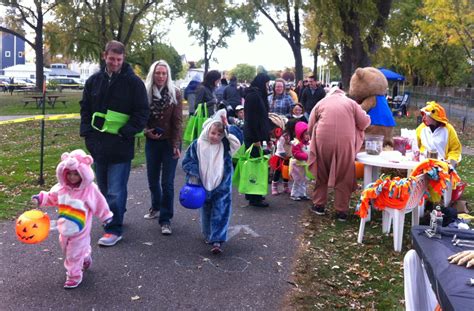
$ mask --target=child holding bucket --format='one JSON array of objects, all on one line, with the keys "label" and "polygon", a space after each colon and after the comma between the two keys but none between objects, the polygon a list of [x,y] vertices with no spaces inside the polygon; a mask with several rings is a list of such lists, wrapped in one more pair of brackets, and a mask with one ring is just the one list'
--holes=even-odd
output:
[{"label": "child holding bucket", "polygon": [[201,222],[202,232],[207,243],[212,245],[211,251],[214,255],[222,252],[221,246],[227,239],[227,232],[231,213],[232,199],[232,176],[233,172],[232,159],[232,155],[241,147],[238,138],[228,132],[228,124],[225,109],[221,109],[211,118],[207,120],[203,125],[203,130],[198,139],[194,140],[188,148],[182,163],[183,170],[186,172],[186,182],[193,184],[202,184],[206,191],[206,198],[204,205],[201,209]]},{"label": "child holding bucket", "polygon": [[290,173],[293,180],[293,185],[291,191],[290,198],[296,201],[309,200],[306,193],[306,184],[307,180],[306,175],[306,169],[308,157],[309,150],[308,149],[309,141],[310,137],[308,131],[308,125],[304,122],[296,122],[295,129],[295,139],[291,142],[292,146],[292,157],[290,161]]},{"label": "child holding bucket", "polygon": [[[288,172],[284,172],[284,167],[288,168],[289,160],[291,156],[291,143],[290,134],[287,128],[277,140],[275,154],[271,158],[269,162],[270,167],[273,171],[272,184],[271,191],[272,195],[277,195],[281,193],[290,193],[288,177]],[[283,191],[281,192],[279,191],[280,177],[283,181]]]},{"label": "child holding bucket", "polygon": [[32,197],[32,201],[40,206],[58,206],[58,228],[60,245],[65,256],[64,265],[67,271],[67,277],[63,288],[70,289],[79,286],[82,281],[84,271],[88,269],[92,264],[90,240],[90,233],[92,225],[92,215],[96,216],[105,224],[109,223],[113,216],[105,199],[94,182],[94,173],[91,167],[93,160],[91,156],[86,154],[83,150],[78,149],[68,153],[62,153],[61,160],[56,169],[56,174],[58,182],[49,192],[43,191]]}]

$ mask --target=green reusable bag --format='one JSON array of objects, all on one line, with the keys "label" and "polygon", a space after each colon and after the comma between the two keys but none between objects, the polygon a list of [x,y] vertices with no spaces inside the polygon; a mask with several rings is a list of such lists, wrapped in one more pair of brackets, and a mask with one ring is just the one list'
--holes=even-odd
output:
[{"label": "green reusable bag", "polygon": [[259,148],[260,153],[259,157],[251,158],[250,155],[253,145],[245,151],[245,155],[239,159],[236,170],[238,172],[232,177],[238,178],[238,191],[245,194],[266,195],[268,190],[268,157],[263,156],[263,149]]},{"label": "green reusable bag", "polygon": [[310,180],[315,180],[315,177],[309,169],[309,165],[307,164],[305,165],[305,169],[306,177]]},{"label": "green reusable bag", "polygon": [[194,115],[190,116],[186,127],[183,136],[183,140],[188,143],[190,143],[199,137],[202,131],[202,126],[208,118],[208,113],[206,104],[198,104]]},{"label": "green reusable bag", "polygon": [[236,151],[234,155],[232,155],[232,159],[233,163],[238,163],[238,160],[244,156],[245,156],[245,150],[246,152],[245,145],[246,144],[242,144],[238,150]]},{"label": "green reusable bag", "polygon": [[[106,113],[95,112],[92,116],[91,126],[98,131],[118,135],[119,131],[129,120],[130,116],[122,113],[111,110],[107,110]],[[103,123],[102,128],[98,128],[95,123],[96,118],[100,118],[105,119]],[[142,131],[135,135],[135,137],[144,137],[144,132]]]}]

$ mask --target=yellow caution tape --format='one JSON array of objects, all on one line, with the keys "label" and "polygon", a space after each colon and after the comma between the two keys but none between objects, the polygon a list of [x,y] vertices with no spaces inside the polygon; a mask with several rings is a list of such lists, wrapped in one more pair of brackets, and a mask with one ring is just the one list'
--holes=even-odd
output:
[{"label": "yellow caution tape", "polygon": [[73,119],[78,118],[79,118],[81,114],[75,113],[70,113],[72,114],[67,114],[47,115],[45,116],[41,115],[30,117],[21,118],[4,121],[0,121],[0,125],[8,124],[19,123],[38,120],[43,120],[41,119],[48,120]]}]

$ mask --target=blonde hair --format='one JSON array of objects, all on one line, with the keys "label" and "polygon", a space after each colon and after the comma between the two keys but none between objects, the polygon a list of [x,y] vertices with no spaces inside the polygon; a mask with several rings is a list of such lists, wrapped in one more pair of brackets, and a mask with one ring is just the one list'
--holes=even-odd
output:
[{"label": "blonde hair", "polygon": [[209,129],[214,128],[216,128],[220,133],[224,133],[224,127],[222,123],[220,122],[215,122],[212,124],[211,125]]},{"label": "blonde hair", "polygon": [[173,81],[171,77],[171,71],[169,66],[167,62],[163,60],[158,60],[153,63],[150,67],[145,81],[145,85],[147,92],[148,100],[150,104],[152,100],[154,81],[154,73],[157,66],[162,66],[166,67],[167,71],[167,80],[165,85],[168,89],[171,100],[173,104],[177,104],[176,91]]}]

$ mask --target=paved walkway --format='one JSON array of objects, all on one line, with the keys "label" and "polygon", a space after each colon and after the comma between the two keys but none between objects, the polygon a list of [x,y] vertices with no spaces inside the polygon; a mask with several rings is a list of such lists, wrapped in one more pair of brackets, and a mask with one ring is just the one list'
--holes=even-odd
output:
[{"label": "paved walkway", "polygon": [[[235,192],[229,242],[224,245],[224,252],[217,256],[210,253],[210,247],[204,243],[200,233],[199,212],[195,210],[187,210],[180,206],[176,196],[175,201],[175,216],[172,224],[173,236],[162,236],[157,220],[146,220],[142,217],[148,210],[150,201],[145,168],[139,168],[132,171],[129,184],[128,210],[126,214],[124,239],[114,247],[106,248],[97,246],[96,242],[102,233],[101,225],[95,221],[92,233],[93,263],[92,268],[86,272],[82,285],[75,290],[64,290],[65,273],[62,254],[57,241],[57,231],[52,231],[48,239],[39,245],[21,244],[16,240],[13,221],[0,223],[0,310],[60,310],[64,309],[103,310],[279,310],[285,296],[293,287],[290,283],[295,254],[298,247],[299,221],[301,214],[310,203],[291,201],[288,196],[268,197],[271,206],[267,208],[253,208],[246,206],[243,196]],[[178,167],[176,179],[176,188],[178,192],[184,180],[182,170]],[[52,209],[49,213],[53,220],[56,215]]]}]

